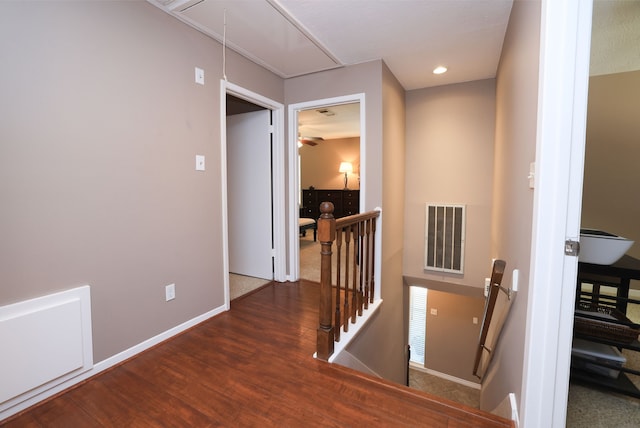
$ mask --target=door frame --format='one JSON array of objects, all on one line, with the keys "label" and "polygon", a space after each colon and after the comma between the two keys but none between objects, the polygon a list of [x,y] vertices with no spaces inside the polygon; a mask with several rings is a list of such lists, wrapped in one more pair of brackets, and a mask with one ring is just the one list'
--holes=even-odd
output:
[{"label": "door frame", "polygon": [[274,281],[281,282],[286,281],[286,227],[285,220],[285,177],[284,162],[285,154],[284,131],[284,105],[233,83],[220,79],[220,113],[221,151],[220,155],[222,234],[223,258],[224,304],[227,311],[230,307],[229,269],[228,203],[227,184],[227,149],[226,126],[226,95],[229,94],[266,108],[272,111],[273,133],[273,160],[272,167],[273,199],[272,208],[274,247],[273,251],[274,267]]},{"label": "door frame", "polygon": [[289,181],[288,185],[289,191],[288,218],[292,219],[289,225],[289,246],[290,250],[289,259],[290,270],[288,279],[293,282],[300,280],[300,268],[298,226],[300,197],[298,185],[300,179],[299,172],[297,139],[298,135],[298,111],[303,110],[327,107],[358,102],[360,110],[360,172],[359,205],[361,213],[365,206],[366,190],[366,119],[365,93],[357,93],[348,95],[296,103],[288,105],[288,130],[289,142],[286,149],[288,160]]},{"label": "door frame", "polygon": [[578,257],[564,254],[565,239],[579,240],[583,179],[592,13],[592,0],[561,2],[542,0],[540,53],[535,185],[529,299],[526,330],[522,390],[520,407],[520,426],[564,428],[566,422],[571,348]]}]

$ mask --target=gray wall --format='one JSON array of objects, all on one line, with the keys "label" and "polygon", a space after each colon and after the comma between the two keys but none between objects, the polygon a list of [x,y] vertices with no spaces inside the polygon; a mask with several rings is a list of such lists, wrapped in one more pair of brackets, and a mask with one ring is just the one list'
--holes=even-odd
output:
[{"label": "gray wall", "polygon": [[[94,359],[100,361],[223,304],[221,193],[220,182],[220,111],[221,45],[145,2],[4,2],[0,4],[0,54],[3,59],[0,110],[0,271],[2,275],[0,306],[84,284],[91,285],[93,319]],[[282,79],[229,51],[226,72],[232,82],[281,102],[284,91]],[[175,282],[177,299],[165,303],[164,286]],[[206,155],[207,172],[195,172],[195,154]],[[194,84],[194,66],[204,68],[206,86]]]},{"label": "gray wall", "polygon": [[513,6],[497,74],[496,109],[496,136],[491,257],[504,259],[507,263],[503,285],[510,288],[513,269],[519,269],[519,288],[493,354],[493,359],[484,379],[481,394],[481,409],[492,411],[511,392],[515,392],[518,403],[522,401],[520,396],[523,380],[524,344],[528,303],[531,244],[533,199],[534,192],[528,185],[529,164],[535,160],[538,97],[538,81],[541,5],[539,1],[516,0]]},{"label": "gray wall", "polygon": [[[428,315],[425,341],[427,349],[425,367],[473,382],[479,381],[472,373],[479,332],[479,324],[472,324],[473,316],[482,319],[484,304],[483,294],[484,278],[489,276],[491,265],[490,250],[494,144],[495,134],[495,79],[478,81],[409,91],[406,98],[407,119],[406,160],[404,252],[404,269],[407,284],[426,287],[430,290],[428,300],[429,308],[442,308],[436,316]],[[438,273],[424,269],[425,206],[426,202],[437,203],[461,203],[466,205],[465,274]]]},{"label": "gray wall", "polygon": [[[478,384],[478,378],[473,375],[473,369],[480,331],[480,324],[482,320],[485,300],[483,297],[472,297],[443,292],[430,289],[428,293],[427,306],[426,339],[425,367],[443,373]],[[436,315],[432,314],[432,309],[438,310]],[[478,321],[477,325],[473,323],[474,316]]]},{"label": "gray wall", "polygon": [[[407,92],[407,106],[406,179],[405,190],[406,204],[404,241],[405,251],[404,270],[406,275],[432,280],[482,288],[491,268],[490,249],[491,212],[495,126],[495,79],[485,80],[411,91]],[[464,274],[449,274],[424,270],[425,203],[466,204],[466,230]]]},{"label": "gray wall", "polygon": [[404,188],[404,91],[382,61],[374,61],[357,65],[290,79],[285,82],[286,104],[296,103],[359,93],[365,93],[366,113],[365,121],[366,137],[360,144],[366,144],[366,158],[360,161],[366,165],[367,174],[360,186],[364,202],[361,211],[367,211],[379,207],[383,207],[383,217],[378,230],[382,235],[382,276],[377,282],[384,302],[378,315],[371,320],[362,332],[348,348],[349,352],[371,370],[390,380],[404,383],[406,367],[405,346],[407,341],[403,323],[402,250],[402,226],[404,198],[398,190]]}]

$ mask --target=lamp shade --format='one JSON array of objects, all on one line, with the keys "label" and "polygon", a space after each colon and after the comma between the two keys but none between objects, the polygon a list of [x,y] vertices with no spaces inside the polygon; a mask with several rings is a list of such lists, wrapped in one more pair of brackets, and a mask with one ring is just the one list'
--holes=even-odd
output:
[{"label": "lamp shade", "polygon": [[342,162],[340,163],[339,172],[342,173],[349,173],[353,172],[353,168],[352,163],[348,162]]}]

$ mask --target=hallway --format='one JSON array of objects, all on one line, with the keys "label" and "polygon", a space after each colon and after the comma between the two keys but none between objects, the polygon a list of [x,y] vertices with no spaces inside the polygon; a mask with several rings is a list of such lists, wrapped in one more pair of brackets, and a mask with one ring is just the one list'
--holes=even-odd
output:
[{"label": "hallway", "polygon": [[274,283],[233,302],[231,310],[214,317],[49,401],[9,421],[4,427],[133,426],[337,426],[509,427],[511,422],[489,414],[336,365],[332,365],[312,358],[316,342],[318,286],[314,283],[302,281],[298,283]]}]

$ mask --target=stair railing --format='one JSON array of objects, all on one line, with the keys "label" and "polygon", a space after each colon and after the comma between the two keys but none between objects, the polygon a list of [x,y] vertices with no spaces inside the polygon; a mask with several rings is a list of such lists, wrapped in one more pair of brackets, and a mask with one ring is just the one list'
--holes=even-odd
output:
[{"label": "stair railing", "polygon": [[[381,211],[372,211],[336,219],[333,214],[334,206],[329,202],[323,202],[320,206],[321,215],[318,221],[318,239],[321,245],[321,270],[319,316],[319,326],[317,332],[317,358],[327,361],[334,351],[334,343],[340,341],[341,331],[349,332],[349,323],[353,324],[374,301],[375,289],[375,278],[374,273],[376,221]],[[336,246],[336,258],[333,260],[333,244],[335,240]],[[336,270],[335,282],[332,275],[334,265]]]}]

